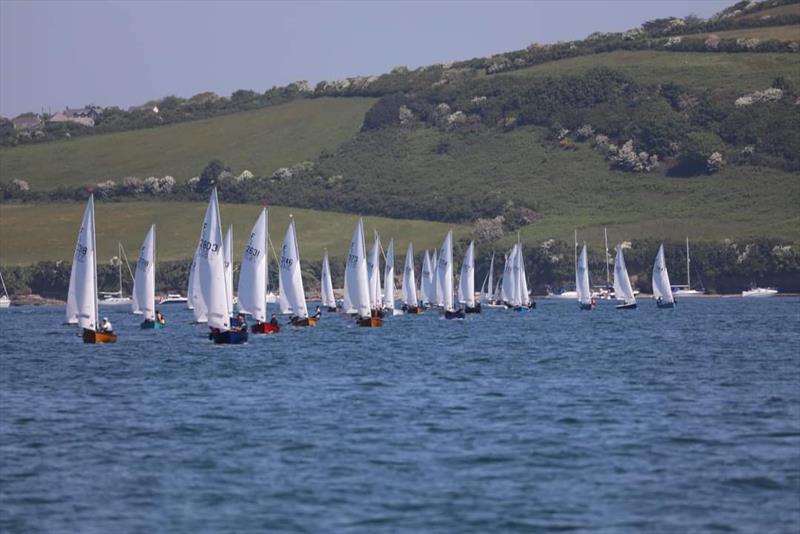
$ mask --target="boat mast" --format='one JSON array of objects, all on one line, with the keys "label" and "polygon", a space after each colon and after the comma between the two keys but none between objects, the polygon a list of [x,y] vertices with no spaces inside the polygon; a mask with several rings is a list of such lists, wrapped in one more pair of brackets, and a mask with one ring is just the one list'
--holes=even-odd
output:
[{"label": "boat mast", "polygon": [[0,273],[0,284],[2,284],[3,292],[4,296],[8,297],[8,293],[2,276],[2,273]]},{"label": "boat mast", "polygon": [[609,263],[610,265],[607,232],[607,228],[604,228],[605,244],[606,265],[607,275],[607,287],[611,285],[610,282],[610,270]]},{"label": "boat mast", "polygon": [[118,265],[119,287],[119,295],[120,299],[123,295],[122,290],[122,271],[121,267],[122,259],[122,247],[121,242],[118,241]]},{"label": "boat mast", "polygon": [[689,244],[688,235],[686,238],[686,251],[687,273],[687,289],[691,289],[690,272],[690,261],[689,248]]}]

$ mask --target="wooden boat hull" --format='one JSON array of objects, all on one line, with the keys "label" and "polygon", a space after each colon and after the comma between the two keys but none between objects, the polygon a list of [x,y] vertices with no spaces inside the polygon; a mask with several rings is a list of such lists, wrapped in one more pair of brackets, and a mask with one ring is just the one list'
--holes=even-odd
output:
[{"label": "wooden boat hull", "polygon": [[160,323],[155,321],[145,320],[140,324],[140,328],[143,329],[162,329],[165,327],[165,323]]},{"label": "wooden boat hull", "polygon": [[673,302],[657,302],[657,308],[662,309],[670,309],[675,307],[677,303]]},{"label": "wooden boat hull", "polygon": [[458,309],[460,310],[452,311],[445,311],[445,316],[444,314],[445,319],[450,319],[448,320],[457,319],[464,319],[465,317],[465,313],[463,309]]},{"label": "wooden boat hull", "polygon": [[97,332],[92,330],[84,329],[82,337],[84,343],[90,344],[94,344],[117,343],[117,335],[113,333],[105,332]]},{"label": "wooden boat hull", "polygon": [[477,314],[481,313],[482,310],[480,302],[475,305],[477,306],[472,307],[466,306],[464,310],[466,314]]},{"label": "wooden boat hull", "polygon": [[238,331],[233,331],[229,330],[224,332],[213,332],[209,334],[215,344],[244,344],[248,339],[248,334],[246,330]]},{"label": "wooden boat hull", "polygon": [[272,334],[280,332],[280,326],[267,323],[257,323],[251,326],[251,332],[255,334]]},{"label": "wooden boat hull", "polygon": [[633,303],[629,304],[621,304],[616,306],[616,309],[627,310],[633,309],[637,309],[637,303]]},{"label": "wooden boat hull", "polygon": [[579,309],[583,311],[589,311],[593,310],[595,306],[594,305],[593,303],[579,303]]},{"label": "wooden boat hull", "polygon": [[408,307],[404,310],[406,314],[420,314],[424,313],[425,309],[421,307]]},{"label": "wooden boat hull", "polygon": [[361,327],[383,327],[383,318],[376,316],[366,318],[357,318],[357,325]]},{"label": "wooden boat hull", "polygon": [[293,326],[298,326],[303,327],[310,326],[312,327],[317,325],[318,319],[314,317],[310,317],[306,318],[295,318],[291,320],[290,324]]},{"label": "wooden boat hull", "polygon": [[338,307],[333,307],[329,306],[326,311],[330,313],[338,313],[343,311],[343,308],[336,306]]}]

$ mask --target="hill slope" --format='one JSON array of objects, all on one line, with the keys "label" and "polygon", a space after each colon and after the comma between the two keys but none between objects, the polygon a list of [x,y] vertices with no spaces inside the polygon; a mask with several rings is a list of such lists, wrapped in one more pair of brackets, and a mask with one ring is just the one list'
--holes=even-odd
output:
[{"label": "hill slope", "polygon": [[322,98],[311,100],[302,100],[263,109],[163,127],[78,138],[70,140],[0,149],[0,175],[3,180],[18,178],[28,181],[32,187],[41,189],[79,185],[132,176],[141,177],[170,175],[181,181],[199,174],[210,159],[221,159],[239,172],[246,169],[257,174],[268,174],[280,167],[315,159],[322,150],[331,150],[358,131],[366,111],[373,103],[374,99],[362,98],[336,99]]},{"label": "hill slope", "polygon": [[[96,206],[98,262],[103,263],[117,254],[117,242],[121,240],[132,262],[135,257],[150,223],[157,223],[158,261],[187,259],[192,255],[206,207],[206,203],[174,202],[138,202],[112,203],[97,201]],[[19,265],[45,260],[70,260],[84,207],[82,203],[46,205],[0,205],[0,265]],[[269,233],[276,250],[280,247],[291,214],[295,217],[302,262],[319,263],[327,247],[332,258],[342,258],[346,256],[356,219],[355,215],[271,206],[269,213]],[[365,217],[366,231],[377,230],[386,242],[394,236],[396,253],[401,259],[409,240],[413,240],[416,250],[438,247],[448,229],[452,228],[457,239],[467,236],[470,227],[423,221],[387,219],[382,217]],[[261,207],[221,204],[221,214],[224,225],[234,225],[235,257],[238,264],[249,233]]]}]

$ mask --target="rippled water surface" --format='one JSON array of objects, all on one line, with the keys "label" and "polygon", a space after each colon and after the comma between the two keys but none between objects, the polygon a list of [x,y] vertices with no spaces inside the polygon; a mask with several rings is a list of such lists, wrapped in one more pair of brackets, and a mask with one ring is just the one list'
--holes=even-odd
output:
[{"label": "rippled water surface", "polygon": [[99,532],[247,532],[256,531],[359,532],[619,531],[640,532],[800,532],[800,298],[683,300],[676,310],[656,310],[651,300],[627,313],[603,302],[594,312],[578,312],[574,303],[542,302],[530,315],[492,310],[461,322],[443,321],[436,313],[388,319],[383,329],[358,329],[342,316],[326,315],[317,329],[287,329],[276,336],[252,337],[246,346],[212,346],[181,306],[163,307],[171,324],[164,331],[143,331],[125,308],[104,308],[121,335],[118,345],[84,346],[71,327],[61,326],[62,308],[17,308],[0,312],[0,531]]}]

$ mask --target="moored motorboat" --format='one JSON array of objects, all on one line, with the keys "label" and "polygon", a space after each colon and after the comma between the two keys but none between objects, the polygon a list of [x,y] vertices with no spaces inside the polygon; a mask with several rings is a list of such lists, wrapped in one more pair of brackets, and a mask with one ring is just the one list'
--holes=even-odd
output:
[{"label": "moored motorboat", "polygon": [[770,297],[775,296],[779,293],[777,289],[769,287],[767,288],[753,287],[749,289],[742,292],[741,297],[752,297],[756,298],[763,297]]},{"label": "moored motorboat", "polygon": [[180,293],[169,293],[160,299],[159,305],[172,304],[187,303],[188,301],[187,297],[182,296]]}]

